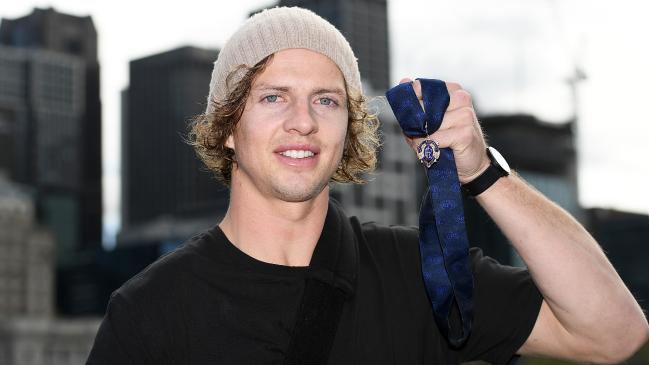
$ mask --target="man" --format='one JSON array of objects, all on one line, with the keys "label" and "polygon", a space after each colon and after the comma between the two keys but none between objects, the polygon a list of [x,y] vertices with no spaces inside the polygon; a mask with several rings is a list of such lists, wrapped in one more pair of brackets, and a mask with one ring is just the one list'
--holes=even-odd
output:
[{"label": "man", "polygon": [[[438,329],[423,285],[417,229],[361,224],[354,218],[348,218],[329,196],[329,182],[361,182],[361,174],[373,170],[377,145],[376,120],[366,112],[357,64],[349,45],[334,27],[310,11],[297,8],[274,8],[251,17],[228,41],[215,64],[206,113],[193,124],[192,141],[202,159],[230,188],[230,206],[222,221],[147,268],[113,294],[87,364],[451,364],[480,359],[496,364],[508,364],[520,353],[613,364],[631,356],[647,339],[648,327],[642,311],[592,237],[572,218],[513,174],[498,178],[476,197],[516,248],[530,271],[501,266],[472,249],[470,258],[474,284],[474,318],[470,337],[459,346],[452,346]],[[447,83],[450,101],[439,130],[427,138],[453,150],[460,183],[466,185],[480,177],[492,164],[468,93],[457,84]],[[417,98],[422,99],[421,83],[412,82]],[[407,139],[414,149],[421,139]]]}]

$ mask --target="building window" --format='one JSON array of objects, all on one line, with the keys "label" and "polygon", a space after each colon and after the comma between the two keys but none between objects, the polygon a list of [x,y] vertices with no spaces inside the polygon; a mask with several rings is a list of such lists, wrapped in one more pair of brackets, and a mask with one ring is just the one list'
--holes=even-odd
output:
[{"label": "building window", "polygon": [[67,53],[69,53],[80,56],[83,56],[83,47],[82,42],[78,39],[67,39],[65,43],[65,49]]},{"label": "building window", "polygon": [[378,209],[383,209],[384,207],[384,198],[380,196],[375,198],[375,207]]}]

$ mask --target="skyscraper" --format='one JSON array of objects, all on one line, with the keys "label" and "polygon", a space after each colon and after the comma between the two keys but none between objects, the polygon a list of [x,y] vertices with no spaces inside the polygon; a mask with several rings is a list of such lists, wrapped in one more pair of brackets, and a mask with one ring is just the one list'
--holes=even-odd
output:
[{"label": "skyscraper", "polygon": [[8,171],[11,179],[35,188],[38,219],[52,230],[56,238],[60,258],[65,258],[67,252],[100,245],[102,225],[101,166],[101,115],[99,93],[99,67],[97,59],[97,35],[91,18],[63,14],[50,9],[36,9],[29,15],[16,19],[3,19],[0,26],[0,138],[9,142],[1,148],[7,155],[0,160],[3,168]]},{"label": "skyscraper", "polygon": [[646,259],[649,255],[649,215],[599,208],[591,208],[586,211],[588,229],[601,246],[605,253],[633,294],[640,303],[646,303],[649,298],[649,275],[647,275],[647,264]]},{"label": "skyscraper", "polygon": [[35,221],[35,212],[34,205],[29,194],[0,174],[0,320],[18,317],[31,317],[46,318],[52,316],[54,312],[54,244],[52,236],[49,231],[38,225]]},{"label": "skyscraper", "polygon": [[327,20],[340,30],[350,44],[358,60],[360,71],[366,85],[370,85],[373,90],[386,90],[390,85],[390,66],[387,13],[387,0],[280,0],[278,6],[297,6],[311,10]]},{"label": "skyscraper", "polygon": [[35,365],[48,364],[81,364],[87,356],[100,321],[99,317],[91,319],[87,318],[73,320],[57,319],[54,315],[54,289],[55,263],[54,240],[50,231],[35,222],[35,206],[29,193],[30,189],[8,181],[4,175],[0,172],[0,364],[7,365],[31,364]]},{"label": "skyscraper", "polygon": [[130,85],[123,95],[122,148],[122,231],[118,238],[119,244],[140,242],[181,241],[193,234],[215,223],[217,218],[224,213],[227,206],[227,190],[216,181],[196,156],[192,147],[184,141],[190,119],[204,111],[212,65],[219,51],[188,47],[183,47],[136,60],[130,62]]}]

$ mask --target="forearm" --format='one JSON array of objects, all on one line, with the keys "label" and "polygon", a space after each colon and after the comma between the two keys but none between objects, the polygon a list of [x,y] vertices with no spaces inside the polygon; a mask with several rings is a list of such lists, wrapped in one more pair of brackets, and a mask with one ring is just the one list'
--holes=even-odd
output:
[{"label": "forearm", "polygon": [[[640,308],[596,242],[580,224],[562,209],[529,186],[514,174],[509,177],[501,179],[489,189],[476,198],[509,239],[527,265],[530,272],[551,310],[566,331],[577,338],[590,340],[594,344],[609,343],[612,336],[616,341],[631,340],[643,336],[638,334],[646,330],[646,322]],[[644,323],[634,327],[639,322]]]}]

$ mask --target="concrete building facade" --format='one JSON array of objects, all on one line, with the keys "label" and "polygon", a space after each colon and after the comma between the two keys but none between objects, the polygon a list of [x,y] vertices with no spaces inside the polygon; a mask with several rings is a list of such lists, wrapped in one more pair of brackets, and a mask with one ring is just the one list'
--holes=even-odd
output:
[{"label": "concrete building facade", "polygon": [[29,194],[0,175],[0,320],[21,316],[38,317],[51,317],[54,312],[54,271],[55,245],[52,235],[45,229],[36,223],[34,205]]},{"label": "concrete building facade", "polygon": [[55,292],[55,243],[53,235],[48,229],[38,224],[35,219],[35,207],[31,195],[31,189],[20,186],[7,180],[3,172],[0,176],[0,365],[74,365],[83,363],[88,354],[100,321],[99,317],[70,320],[56,319],[54,302]]},{"label": "concrete building facade", "polygon": [[130,62],[130,84],[123,96],[122,149],[122,231],[118,238],[118,244],[164,241],[181,241],[200,230],[216,223],[227,207],[228,192],[205,168],[191,147],[185,141],[191,119],[204,111],[210,76],[218,51],[191,47],[183,47]]},{"label": "concrete building facade", "polygon": [[63,14],[50,9],[36,9],[27,16],[15,19],[2,19],[0,26],[0,122],[0,139],[7,142],[0,149],[3,154],[0,163],[8,171],[10,179],[34,187],[37,209],[37,218],[53,231],[60,251],[59,258],[64,259],[68,252],[90,247],[99,247],[101,243],[102,220],[101,155],[101,108],[99,96],[99,65],[97,59],[97,35],[91,18]]}]

